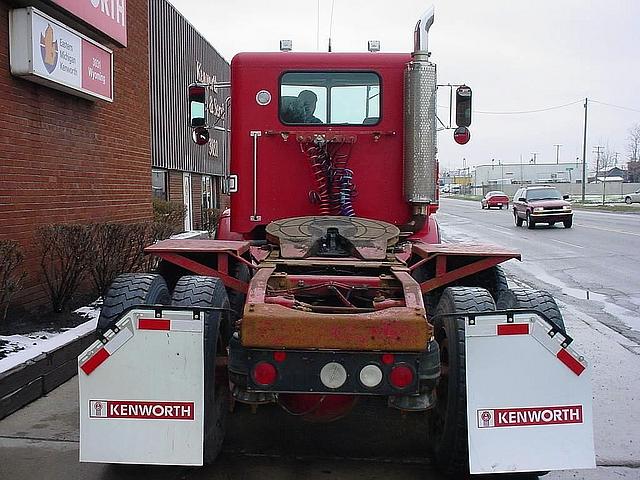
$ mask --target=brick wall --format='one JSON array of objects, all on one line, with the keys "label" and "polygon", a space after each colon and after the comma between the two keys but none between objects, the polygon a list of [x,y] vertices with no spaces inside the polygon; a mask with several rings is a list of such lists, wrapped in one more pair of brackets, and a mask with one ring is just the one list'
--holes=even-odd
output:
[{"label": "brick wall", "polygon": [[168,200],[183,203],[183,172],[179,171],[171,170],[169,171]]},{"label": "brick wall", "polygon": [[17,299],[18,303],[28,307],[46,302],[46,295],[41,285],[39,262],[34,237],[36,226],[47,223],[103,221],[133,221],[151,218],[151,177],[150,128],[148,89],[148,2],[128,1],[128,48],[109,45],[114,51],[114,102],[89,101],[15,77],[10,74],[8,30],[9,4],[0,1],[0,239],[15,239],[23,245],[28,260],[26,266],[28,277],[25,288]]}]

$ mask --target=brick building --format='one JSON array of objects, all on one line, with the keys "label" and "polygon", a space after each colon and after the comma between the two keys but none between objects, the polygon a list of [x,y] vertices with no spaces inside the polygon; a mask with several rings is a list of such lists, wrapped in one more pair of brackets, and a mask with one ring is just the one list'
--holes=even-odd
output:
[{"label": "brick building", "polygon": [[[150,131],[148,2],[142,1],[96,2],[87,1],[49,0],[29,2],[42,13],[38,18],[50,26],[39,30],[35,20],[32,26],[35,45],[32,52],[34,69],[37,62],[43,62],[53,76],[63,68],[66,75],[89,75],[91,80],[111,82],[113,100],[109,101],[92,95],[83,78],[81,87],[69,87],[46,78],[46,72],[23,77],[11,74],[10,43],[15,47],[25,43],[9,32],[11,10],[20,8],[25,4],[0,0],[0,239],[18,240],[25,249],[27,280],[17,300],[27,307],[45,302],[46,294],[41,284],[37,250],[34,237],[35,230],[40,224],[68,222],[109,221],[136,221],[151,218],[151,156]],[[72,58],[75,40],[84,47],[101,50],[94,57],[94,71],[88,72],[90,60],[82,63],[85,54]],[[94,72],[100,56],[111,50],[113,59],[112,74],[109,79],[108,65],[102,64],[103,73]],[[113,21],[120,30],[113,32]],[[14,26],[12,34],[20,33]]]}]

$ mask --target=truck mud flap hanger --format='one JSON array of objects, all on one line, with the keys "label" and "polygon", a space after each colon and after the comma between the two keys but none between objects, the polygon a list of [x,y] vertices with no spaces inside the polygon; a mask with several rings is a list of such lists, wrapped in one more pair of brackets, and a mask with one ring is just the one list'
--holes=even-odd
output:
[{"label": "truck mud flap hanger", "polygon": [[592,419],[592,392],[590,380],[590,369],[583,357],[570,347],[571,339],[537,312],[518,311],[465,314],[467,410],[470,472],[474,474],[511,472],[542,471],[566,469],[595,468],[595,461]]}]

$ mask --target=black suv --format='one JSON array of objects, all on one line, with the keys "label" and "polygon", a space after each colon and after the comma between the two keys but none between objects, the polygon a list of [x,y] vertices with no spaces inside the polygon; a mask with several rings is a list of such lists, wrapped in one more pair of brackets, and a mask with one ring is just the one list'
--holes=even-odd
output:
[{"label": "black suv", "polygon": [[562,222],[565,228],[571,228],[573,215],[571,205],[567,200],[570,195],[562,195],[555,187],[549,186],[529,186],[518,189],[514,196],[513,205],[514,219],[516,226],[521,226],[526,219],[529,230],[533,229],[537,223],[546,223],[552,226],[557,222]]}]

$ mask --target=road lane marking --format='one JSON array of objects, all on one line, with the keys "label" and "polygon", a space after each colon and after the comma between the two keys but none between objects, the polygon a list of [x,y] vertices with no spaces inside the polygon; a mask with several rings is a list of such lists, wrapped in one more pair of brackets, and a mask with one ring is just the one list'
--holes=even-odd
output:
[{"label": "road lane marking", "polygon": [[617,233],[629,235],[636,236],[640,237],[640,233],[635,233],[617,230],[607,228],[603,228],[591,226],[589,226],[582,224],[576,224],[576,226],[604,231],[607,232]]},{"label": "road lane marking", "polygon": [[[485,226],[484,228],[487,230],[490,230],[498,233],[502,235],[513,236],[515,235],[506,229],[502,230],[497,230],[497,229]],[[500,228],[502,227],[497,227]]]},{"label": "road lane marking", "polygon": [[565,245],[582,249],[586,247],[582,246],[558,240],[551,239],[551,241]]}]

